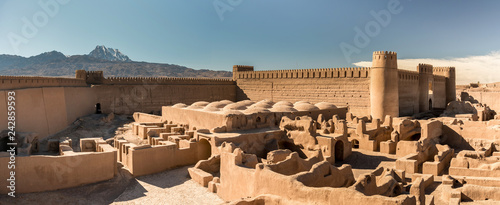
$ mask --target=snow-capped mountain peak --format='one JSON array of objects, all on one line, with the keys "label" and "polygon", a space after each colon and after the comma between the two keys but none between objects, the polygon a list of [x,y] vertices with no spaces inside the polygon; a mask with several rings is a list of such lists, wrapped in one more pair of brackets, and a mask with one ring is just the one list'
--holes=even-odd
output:
[{"label": "snow-capped mountain peak", "polygon": [[102,45],[100,47],[98,44],[94,50],[89,53],[89,56],[99,59],[102,59],[112,61],[131,62],[132,60],[126,55],[120,52],[118,49],[108,48]]}]

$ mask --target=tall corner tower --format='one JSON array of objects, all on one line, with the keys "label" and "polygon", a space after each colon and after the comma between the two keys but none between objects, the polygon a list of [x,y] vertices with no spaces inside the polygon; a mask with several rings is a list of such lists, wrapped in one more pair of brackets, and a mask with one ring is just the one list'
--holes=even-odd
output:
[{"label": "tall corner tower", "polygon": [[452,101],[455,101],[456,99],[456,78],[455,67],[449,67],[445,73],[446,81],[446,104],[447,104]]},{"label": "tall corner tower", "polygon": [[385,116],[388,115],[395,117],[399,117],[399,102],[398,77],[397,54],[396,52],[386,51],[375,51],[373,54],[372,67],[370,71],[370,92],[371,114],[374,119],[384,120]]}]

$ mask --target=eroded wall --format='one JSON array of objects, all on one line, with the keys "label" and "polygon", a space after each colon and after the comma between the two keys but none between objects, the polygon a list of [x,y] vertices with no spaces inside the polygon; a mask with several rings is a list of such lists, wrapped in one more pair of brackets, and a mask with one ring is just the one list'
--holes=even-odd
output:
[{"label": "eroded wall", "polygon": [[[16,193],[22,193],[37,192],[53,190],[78,186],[110,179],[114,177],[116,166],[115,152],[90,152],[86,153],[80,153],[75,155],[61,156],[16,156],[16,170],[10,170],[5,167],[0,169],[0,178],[5,179],[0,181],[0,194],[6,194],[10,191],[7,187],[9,182],[4,180],[10,177],[9,171],[15,171],[15,189]],[[7,166],[9,161],[9,157],[0,157],[0,164]]]},{"label": "eroded wall", "polygon": [[[41,88],[33,88],[9,90],[1,90],[0,93],[0,110],[1,108],[0,117],[3,121],[7,119],[7,93],[11,91],[15,91],[15,101],[16,131],[21,132],[36,132],[42,138],[56,133],[63,129],[79,117],[86,115],[91,114],[95,111],[95,95],[93,91],[90,87],[45,87]],[[6,121],[0,125],[0,130],[8,129]]]}]

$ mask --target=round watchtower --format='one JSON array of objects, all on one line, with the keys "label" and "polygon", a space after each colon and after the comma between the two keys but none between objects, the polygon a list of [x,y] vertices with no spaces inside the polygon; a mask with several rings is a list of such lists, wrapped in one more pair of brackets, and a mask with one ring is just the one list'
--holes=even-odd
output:
[{"label": "round watchtower", "polygon": [[370,92],[371,114],[373,118],[383,120],[387,114],[394,117],[399,117],[399,101],[398,80],[397,53],[388,51],[377,51],[373,53],[372,67],[370,71]]}]

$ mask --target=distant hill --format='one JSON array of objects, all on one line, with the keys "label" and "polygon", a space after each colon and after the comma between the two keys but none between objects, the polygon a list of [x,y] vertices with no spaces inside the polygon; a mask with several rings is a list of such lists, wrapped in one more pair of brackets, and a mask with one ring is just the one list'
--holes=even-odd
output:
[{"label": "distant hill", "polygon": [[0,75],[12,75],[16,76],[20,75],[33,76],[75,76],[75,70],[82,69],[90,71],[103,70],[106,77],[158,77],[162,76],[175,77],[196,77],[219,78],[227,78],[232,77],[232,73],[225,71],[216,71],[204,69],[197,70],[178,65],[142,62],[137,62],[133,61],[127,56],[116,49],[107,48],[103,46],[98,46],[88,55],[82,55],[66,56],[60,52],[54,51],[43,53],[39,55],[27,58],[13,55],[0,55]]}]

